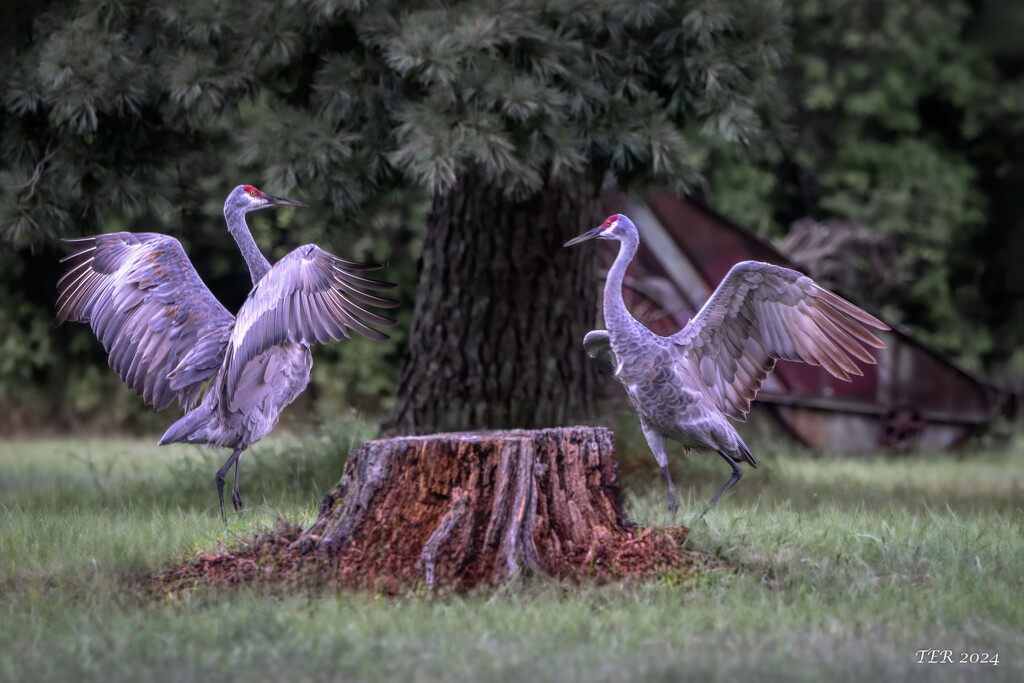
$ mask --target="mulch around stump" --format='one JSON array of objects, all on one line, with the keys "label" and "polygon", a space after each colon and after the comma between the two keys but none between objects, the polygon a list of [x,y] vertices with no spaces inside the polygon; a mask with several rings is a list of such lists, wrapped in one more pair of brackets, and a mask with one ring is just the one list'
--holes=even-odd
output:
[{"label": "mulch around stump", "polygon": [[[301,527],[279,521],[275,529],[265,531],[233,548],[210,554],[202,554],[153,577],[154,588],[161,592],[186,591],[203,587],[216,588],[249,585],[288,588],[321,587],[340,589],[367,589],[388,594],[398,594],[424,584],[420,557],[401,557],[389,552],[388,548],[333,547],[304,552],[292,545],[302,534]],[[544,558],[545,572],[552,577],[573,581],[603,582],[704,572],[722,564],[706,552],[681,548],[690,529],[681,527],[649,528],[636,531],[626,541],[596,544],[587,551],[568,557]],[[436,585],[434,589],[464,591],[486,584],[486,578],[462,571],[454,585]]]}]

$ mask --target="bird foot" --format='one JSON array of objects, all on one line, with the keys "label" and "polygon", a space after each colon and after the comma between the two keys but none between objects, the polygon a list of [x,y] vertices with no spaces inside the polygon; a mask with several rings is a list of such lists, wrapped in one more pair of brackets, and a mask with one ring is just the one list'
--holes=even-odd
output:
[{"label": "bird foot", "polygon": [[709,511],[711,506],[709,505],[702,510],[694,519],[692,524],[689,526],[694,526],[700,522],[706,523],[705,514]]},{"label": "bird foot", "polygon": [[678,498],[674,491],[670,491],[668,497],[668,506],[667,506],[673,521],[677,518],[678,511],[680,506]]}]

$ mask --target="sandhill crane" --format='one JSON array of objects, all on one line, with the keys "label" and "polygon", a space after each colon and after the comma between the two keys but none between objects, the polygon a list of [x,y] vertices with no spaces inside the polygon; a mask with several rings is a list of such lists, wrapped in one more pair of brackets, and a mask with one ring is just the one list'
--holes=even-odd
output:
[{"label": "sandhill crane", "polygon": [[733,469],[730,477],[699,515],[698,520],[743,476],[738,461],[757,467],[753,456],[727,418],[744,421],[752,400],[779,358],[822,366],[836,377],[849,382],[851,375],[863,375],[851,357],[872,365],[875,361],[868,348],[884,348],[883,342],[868,328],[889,329],[884,323],[796,271],[761,262],[747,261],[736,264],[696,315],[680,332],[668,337],[657,335],[638,322],[627,309],[621,292],[625,273],[640,244],[636,227],[625,215],[615,214],[595,228],[565,243],[565,247],[595,238],[620,241],[619,252],[608,273],[602,300],[606,330],[590,331],[583,341],[588,354],[602,367],[611,370],[624,387],[639,417],[644,435],[660,467],[667,489],[669,510],[675,517],[679,504],[667,464],[666,439],[678,440],[688,452],[692,446],[716,451]]},{"label": "sandhill crane", "polygon": [[272,206],[307,206],[300,202],[267,194],[250,185],[239,185],[227,196],[223,214],[248,266],[254,287],[234,318],[203,283],[177,239],[163,234],[122,232],[65,240],[80,249],[62,260],[70,264],[58,284],[57,321],[88,322],[109,355],[109,362],[124,382],[157,411],[167,407],[176,398],[185,414],[161,437],[160,444],[191,442],[235,449],[215,476],[223,518],[225,474],[234,465],[232,504],[241,510],[237,462],[244,450],[273,430],[283,408],[296,399],[308,385],[312,362],[309,345],[348,338],[350,329],[376,341],[390,338],[367,324],[390,327],[395,321],[364,309],[360,303],[390,309],[398,303],[360,290],[391,290],[395,285],[368,279],[356,273],[381,267],[343,260],[311,244],[296,248],[272,266],[258,248],[245,222],[246,213]]}]

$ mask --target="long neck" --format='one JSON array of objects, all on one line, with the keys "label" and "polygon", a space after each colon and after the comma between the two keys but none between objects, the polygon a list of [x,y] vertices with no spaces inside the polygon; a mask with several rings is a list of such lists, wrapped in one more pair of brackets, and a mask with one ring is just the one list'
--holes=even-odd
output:
[{"label": "long neck", "polygon": [[614,341],[633,335],[637,332],[638,323],[626,307],[622,293],[623,284],[626,271],[638,248],[639,242],[638,236],[634,233],[628,233],[621,239],[619,252],[607,275],[603,297],[603,306],[605,325]]},{"label": "long neck", "polygon": [[253,284],[257,284],[270,269],[270,264],[260,251],[245,222],[244,213],[237,211],[226,211],[225,216],[229,231],[235,239],[244,258],[249,268]]}]

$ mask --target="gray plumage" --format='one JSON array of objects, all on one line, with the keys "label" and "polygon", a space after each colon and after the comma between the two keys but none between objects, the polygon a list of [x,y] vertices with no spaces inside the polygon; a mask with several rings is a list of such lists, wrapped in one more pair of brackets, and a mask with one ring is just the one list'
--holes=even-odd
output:
[{"label": "gray plumage", "polygon": [[163,234],[122,232],[65,240],[79,249],[62,260],[69,268],[58,283],[57,324],[70,320],[89,323],[109,355],[110,364],[126,384],[158,411],[177,400],[185,415],[169,428],[159,443],[192,442],[235,449],[215,477],[223,515],[223,484],[229,468],[235,467],[232,500],[236,510],[242,507],[237,478],[240,453],[274,429],[282,409],[296,399],[308,384],[312,362],[309,345],[348,338],[352,331],[378,341],[389,337],[368,325],[389,326],[395,322],[363,307],[393,308],[398,303],[362,290],[391,290],[395,285],[365,278],[358,273],[380,267],[343,260],[311,244],[298,247],[272,266],[257,248],[244,220],[247,212],[275,205],[306,206],[298,202],[269,195],[249,185],[235,187],[224,204],[225,219],[249,267],[254,287],[235,317],[230,314],[205,286],[176,239]]},{"label": "gray plumage", "polygon": [[628,312],[622,297],[623,279],[640,243],[636,227],[625,215],[611,215],[602,225],[566,243],[566,247],[593,238],[619,240],[620,251],[608,274],[602,299],[606,330],[587,333],[584,344],[589,356],[603,368],[609,368],[623,385],[640,419],[641,427],[663,473],[671,512],[676,514],[678,501],[667,465],[666,439],[678,440],[687,450],[693,447],[715,450],[733,468],[731,477],[712,498],[700,517],[743,476],[739,461],[756,467],[755,458],[727,418],[743,421],[758,390],[779,359],[805,362],[823,367],[836,377],[849,382],[850,375],[863,375],[855,361],[874,364],[871,350],[885,347],[871,329],[888,330],[882,322],[794,270],[749,260],[735,265],[698,313],[680,332],[666,338],[649,331]]}]

